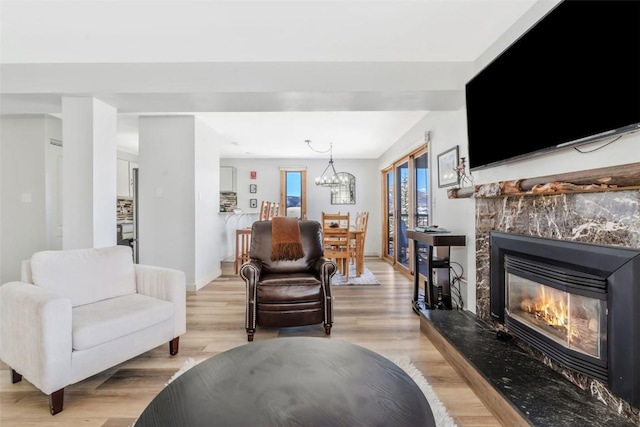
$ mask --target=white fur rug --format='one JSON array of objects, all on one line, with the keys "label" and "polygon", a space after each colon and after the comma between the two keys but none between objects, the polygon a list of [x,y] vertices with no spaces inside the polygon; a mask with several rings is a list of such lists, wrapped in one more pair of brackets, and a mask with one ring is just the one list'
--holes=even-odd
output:
[{"label": "white fur rug", "polygon": [[405,371],[416,383],[422,391],[430,405],[437,427],[455,427],[457,426],[453,419],[448,413],[445,407],[433,391],[430,385],[422,374],[411,362],[408,356],[404,356],[389,359]]},{"label": "white fur rug", "polygon": [[[416,383],[422,391],[430,405],[437,427],[457,427],[456,423],[448,413],[445,407],[438,398],[425,378],[419,370],[413,365],[408,356],[392,358],[389,359],[406,372]],[[183,366],[167,381],[166,386],[182,374],[205,359],[197,359],[190,358],[185,361]]]}]

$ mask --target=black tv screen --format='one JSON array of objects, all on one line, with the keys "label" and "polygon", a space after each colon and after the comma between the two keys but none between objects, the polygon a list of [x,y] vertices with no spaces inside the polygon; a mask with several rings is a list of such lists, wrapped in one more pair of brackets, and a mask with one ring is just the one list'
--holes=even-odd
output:
[{"label": "black tv screen", "polygon": [[583,143],[640,129],[640,1],[628,0],[581,1],[563,0],[465,85],[468,133],[469,168],[475,170],[544,153],[557,148]]}]

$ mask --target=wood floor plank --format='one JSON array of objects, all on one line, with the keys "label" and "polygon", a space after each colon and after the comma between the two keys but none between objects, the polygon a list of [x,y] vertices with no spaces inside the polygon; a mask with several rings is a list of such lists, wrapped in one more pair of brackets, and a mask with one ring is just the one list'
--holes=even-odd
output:
[{"label": "wood floor plank", "polygon": [[[168,346],[164,345],[65,389],[64,411],[54,416],[49,414],[47,397],[25,380],[12,385],[8,366],[0,362],[0,423],[1,427],[60,426],[76,426],[129,427],[168,380],[189,358],[201,360],[247,343],[244,325],[245,287],[240,277],[235,275],[232,265],[225,265],[222,277],[213,281],[198,291],[187,293],[187,332],[180,340],[180,353],[174,357],[168,356]],[[420,319],[412,310],[413,281],[381,259],[367,258],[364,265],[380,279],[381,286],[336,286],[331,289],[334,297],[334,325],[329,338],[343,340],[362,346],[389,358],[407,356],[423,374],[459,426],[497,427],[501,425],[433,344],[420,330]],[[257,328],[255,341],[280,337],[297,336],[311,336],[326,337],[322,324],[307,327],[287,328]]]}]

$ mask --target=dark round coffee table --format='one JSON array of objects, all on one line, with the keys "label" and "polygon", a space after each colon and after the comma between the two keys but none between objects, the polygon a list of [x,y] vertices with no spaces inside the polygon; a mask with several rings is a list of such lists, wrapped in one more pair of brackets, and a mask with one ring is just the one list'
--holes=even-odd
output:
[{"label": "dark round coffee table", "polygon": [[247,344],[227,351],[203,361],[174,380],[153,399],[136,422],[135,427],[154,426],[175,426],[186,427],[209,426],[324,426],[368,426],[409,426],[436,426],[428,401],[418,386],[405,371],[386,358],[365,348],[337,339],[309,337],[292,337],[266,340]]}]

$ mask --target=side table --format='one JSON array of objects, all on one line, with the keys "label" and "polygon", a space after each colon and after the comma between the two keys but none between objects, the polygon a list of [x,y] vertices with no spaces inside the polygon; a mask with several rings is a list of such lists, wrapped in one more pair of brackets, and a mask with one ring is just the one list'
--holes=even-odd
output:
[{"label": "side table", "polygon": [[[451,309],[450,295],[450,274],[449,270],[450,264],[449,259],[451,246],[466,246],[466,237],[463,235],[456,235],[446,232],[421,232],[410,229],[406,231],[407,237],[413,241],[414,272],[414,290],[412,302],[414,311],[419,312],[420,308],[432,309],[437,308],[442,308]],[[420,281],[418,244],[420,241],[428,246],[427,255],[427,270],[424,293],[423,308],[419,296],[419,283]],[[440,257],[436,259],[434,252],[434,247],[442,247],[443,251],[439,253]],[[441,289],[441,295],[438,295],[438,289]],[[436,277],[436,283],[434,283],[434,272]]]}]

